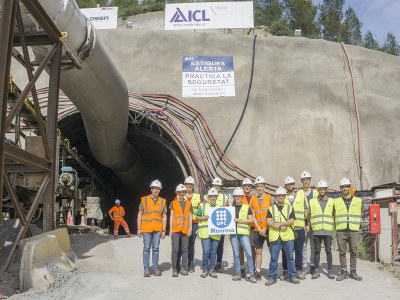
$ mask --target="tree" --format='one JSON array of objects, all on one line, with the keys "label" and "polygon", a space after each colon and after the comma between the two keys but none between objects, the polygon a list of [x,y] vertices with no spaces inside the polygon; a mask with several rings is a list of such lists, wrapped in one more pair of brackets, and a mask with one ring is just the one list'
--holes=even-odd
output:
[{"label": "tree", "polygon": [[98,3],[101,7],[106,6],[107,6],[108,2],[107,0],[76,0],[76,4],[77,3],[79,8],[96,8]]},{"label": "tree", "polygon": [[319,5],[320,13],[318,20],[321,28],[321,32],[324,39],[332,41],[338,41],[340,36],[341,28],[341,23],[343,19],[343,12],[342,12],[345,0],[323,0],[323,3]]},{"label": "tree", "polygon": [[346,44],[357,45],[362,45],[362,37],[361,30],[362,24],[358,18],[353,8],[349,7],[346,11],[345,13],[345,17],[343,23],[341,27],[340,41],[346,43]]},{"label": "tree", "polygon": [[254,0],[255,14],[255,25],[263,25],[270,26],[273,22],[280,21],[282,18],[282,8],[281,4],[279,0],[256,0],[255,2]]},{"label": "tree", "polygon": [[270,32],[272,35],[279,36],[288,36],[292,35],[291,32],[292,34],[291,30],[280,21],[275,21],[269,26]]},{"label": "tree", "polygon": [[378,42],[374,37],[370,30],[368,30],[365,35],[364,37],[363,44],[364,47],[369,49],[378,50],[380,49],[379,43]]},{"label": "tree", "polygon": [[393,33],[389,32],[387,35],[387,37],[385,42],[383,46],[383,51],[389,54],[400,56],[400,48],[395,36]]},{"label": "tree", "polygon": [[302,29],[302,35],[310,37],[319,37],[319,32],[318,27],[316,22],[317,6],[313,4],[311,0],[283,0],[285,16],[285,19],[289,28],[293,31],[296,29]]}]

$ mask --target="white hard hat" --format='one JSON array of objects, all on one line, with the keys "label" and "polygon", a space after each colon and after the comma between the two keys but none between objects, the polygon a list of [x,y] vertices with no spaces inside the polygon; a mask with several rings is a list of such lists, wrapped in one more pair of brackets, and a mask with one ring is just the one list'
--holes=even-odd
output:
[{"label": "white hard hat", "polygon": [[255,183],[256,184],[264,184],[266,183],[265,179],[261,176],[258,176],[255,180],[254,184]]},{"label": "white hard hat", "polygon": [[210,196],[218,196],[218,192],[215,188],[211,188],[210,190],[209,188],[207,195]]},{"label": "white hard hat", "polygon": [[287,193],[286,189],[282,187],[278,187],[276,190],[276,195],[287,195]]},{"label": "white hard hat", "polygon": [[212,184],[213,185],[218,185],[222,186],[222,179],[218,177],[217,177],[213,179]]},{"label": "white hard hat", "polygon": [[295,183],[295,181],[293,177],[289,176],[287,176],[284,181],[285,185],[288,184]]},{"label": "white hard hat", "polygon": [[116,199],[115,202],[115,204],[120,203],[122,202],[118,199]]},{"label": "white hard hat", "polygon": [[189,176],[185,179],[184,184],[193,184],[194,186],[195,182],[195,181],[193,177],[191,176]]},{"label": "white hard hat", "polygon": [[178,186],[176,188],[176,192],[186,191],[187,190],[185,186],[182,184],[178,184]]},{"label": "white hard hat", "polygon": [[303,171],[301,174],[301,179],[307,178],[311,178],[311,174],[307,171]]},{"label": "white hard hat", "polygon": [[244,192],[242,188],[240,187],[236,187],[238,188],[235,188],[233,192],[233,196],[243,196],[244,194]]},{"label": "white hard hat", "polygon": [[350,180],[346,178],[342,178],[340,181],[340,186],[348,185],[352,185],[351,184]]},{"label": "white hard hat", "polygon": [[248,178],[244,178],[242,182],[242,185],[253,185],[253,184],[252,180]]},{"label": "white hard hat", "polygon": [[150,187],[157,187],[161,189],[162,189],[162,185],[160,181],[158,180],[154,180],[150,185]]},{"label": "white hard hat", "polygon": [[321,180],[317,182],[317,188],[328,188],[328,185],[326,181],[325,180]]}]

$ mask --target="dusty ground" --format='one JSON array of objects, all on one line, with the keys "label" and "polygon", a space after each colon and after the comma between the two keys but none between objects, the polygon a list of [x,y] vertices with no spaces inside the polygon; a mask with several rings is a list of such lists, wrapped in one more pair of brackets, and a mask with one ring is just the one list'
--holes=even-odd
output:
[{"label": "dusty ground", "polygon": [[[233,273],[232,252],[229,241],[225,243],[224,261],[226,262],[226,271],[215,279],[208,277],[204,279],[200,278],[200,269],[201,245],[198,239],[196,243],[196,272],[186,277],[171,278],[170,253],[171,249],[169,237],[162,241],[160,247],[160,268],[163,272],[163,277],[156,277],[144,278],[142,264],[142,239],[136,237],[129,239],[122,237],[115,242],[110,236],[100,236],[93,234],[71,236],[72,247],[79,258],[79,269],[73,273],[57,272],[56,287],[42,293],[26,293],[14,296],[9,299],[145,299],[176,299],[180,296],[190,299],[204,298],[209,299],[240,299],[268,295],[282,299],[293,299],[295,294],[297,299],[315,299],[317,295],[324,299],[384,299],[399,299],[400,291],[400,281],[387,271],[382,271],[378,269],[379,264],[359,260],[358,273],[363,276],[363,282],[358,282],[349,279],[343,282],[338,282],[328,279],[323,274],[319,280],[311,280],[310,275],[298,285],[280,282],[271,287],[264,286],[265,278],[255,285],[244,281],[234,282],[230,279]],[[265,249],[262,274],[266,276],[269,257]],[[334,252],[335,273],[338,271],[338,254]],[[322,255],[323,262],[326,256]]]}]

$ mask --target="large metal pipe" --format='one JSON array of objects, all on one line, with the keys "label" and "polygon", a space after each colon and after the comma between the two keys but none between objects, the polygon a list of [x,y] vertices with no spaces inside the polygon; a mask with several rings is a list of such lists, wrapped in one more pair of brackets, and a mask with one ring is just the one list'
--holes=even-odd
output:
[{"label": "large metal pipe", "polygon": [[[74,67],[66,67],[62,69],[60,87],[75,105],[81,113],[91,151],[98,162],[114,171],[123,179],[132,180],[138,172],[140,165],[138,154],[127,141],[128,119],[129,115],[128,104],[128,92],[126,84],[121,75],[114,65],[96,34],[96,30],[82,13],[74,0],[39,0],[44,9],[54,22],[61,32],[66,32],[65,38],[70,46],[77,52],[83,63],[81,70]],[[26,32],[32,32],[41,30],[35,20],[30,17],[29,13],[22,8],[23,21]],[[35,59],[40,61],[46,53],[47,47],[34,47]]]}]

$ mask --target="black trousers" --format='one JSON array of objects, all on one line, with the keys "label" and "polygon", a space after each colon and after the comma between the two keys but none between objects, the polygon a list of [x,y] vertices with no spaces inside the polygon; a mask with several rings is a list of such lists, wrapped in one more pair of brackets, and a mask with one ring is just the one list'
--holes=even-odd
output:
[{"label": "black trousers", "polygon": [[315,269],[318,269],[319,267],[320,260],[320,256],[322,241],[324,242],[324,245],[327,258],[328,267],[328,271],[332,271],[332,254],[331,250],[332,240],[332,236],[326,235],[314,235],[315,251],[314,259]]}]

